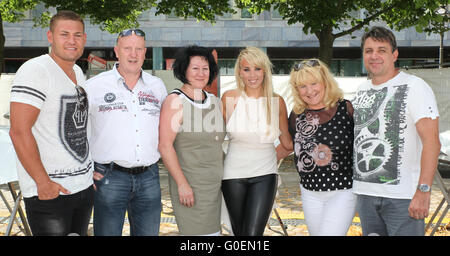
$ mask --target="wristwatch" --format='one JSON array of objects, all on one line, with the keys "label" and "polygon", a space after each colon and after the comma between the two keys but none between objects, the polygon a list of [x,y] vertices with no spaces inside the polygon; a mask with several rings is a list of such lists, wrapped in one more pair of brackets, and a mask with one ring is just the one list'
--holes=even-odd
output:
[{"label": "wristwatch", "polygon": [[429,192],[431,191],[431,187],[429,185],[425,184],[419,184],[417,187],[417,189],[421,191],[422,192]]}]

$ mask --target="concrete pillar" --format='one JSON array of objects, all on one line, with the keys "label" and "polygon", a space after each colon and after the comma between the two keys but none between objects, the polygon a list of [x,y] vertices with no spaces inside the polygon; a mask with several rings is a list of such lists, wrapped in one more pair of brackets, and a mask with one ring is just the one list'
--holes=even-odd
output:
[{"label": "concrete pillar", "polygon": [[153,70],[162,70],[163,68],[163,51],[162,47],[154,47],[152,48],[153,62]]}]

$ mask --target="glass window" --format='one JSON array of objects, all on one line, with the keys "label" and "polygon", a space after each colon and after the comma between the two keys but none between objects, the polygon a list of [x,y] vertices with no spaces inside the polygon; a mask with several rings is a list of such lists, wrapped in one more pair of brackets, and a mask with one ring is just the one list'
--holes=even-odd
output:
[{"label": "glass window", "polygon": [[32,18],[39,18],[45,10],[45,5],[42,3],[38,4],[37,4],[34,9],[31,10],[31,14]]},{"label": "glass window", "polygon": [[271,19],[273,19],[277,20],[282,19],[282,17],[279,12],[278,9],[273,9],[273,7],[270,13],[271,13]]},{"label": "glass window", "polygon": [[221,19],[226,19],[227,20],[232,19],[232,14],[230,13],[225,13],[221,16],[217,16]]},{"label": "glass window", "polygon": [[346,76],[358,76],[361,74],[362,68],[362,63],[360,59],[356,59],[358,60],[343,60],[343,66],[342,64],[343,70],[343,74],[341,71],[341,75]]},{"label": "glass window", "polygon": [[179,18],[175,13],[173,9],[170,14],[167,15],[167,18],[170,19],[179,19]]},{"label": "glass window", "polygon": [[[172,10],[170,14],[166,16],[168,18],[166,19],[173,20],[177,20],[184,19],[184,17],[180,17],[176,15],[174,10]],[[196,19],[193,16],[188,16],[187,19],[189,20]]]},{"label": "glass window", "polygon": [[220,59],[218,60],[218,64],[220,71],[220,75],[234,75],[234,67],[236,60],[234,59]]},{"label": "glass window", "polygon": [[296,63],[300,61],[292,60],[272,60],[273,68],[273,74],[276,75],[289,75],[291,71],[291,70],[295,64]]},{"label": "glass window", "polygon": [[352,60],[346,59],[348,60],[332,60],[331,65],[329,65],[330,70],[333,74],[335,76],[360,76],[365,72],[363,68],[363,64],[361,59],[350,59]]},{"label": "glass window", "polygon": [[253,16],[248,10],[248,8],[245,8],[241,9],[241,19],[249,19],[253,18]]},{"label": "glass window", "polygon": [[143,70],[152,70],[153,66],[153,60],[151,59],[145,59],[142,67]]},{"label": "glass window", "polygon": [[398,67],[402,68],[406,66],[410,67],[413,66],[414,66],[414,61],[412,60],[399,60],[396,62],[397,66]]}]

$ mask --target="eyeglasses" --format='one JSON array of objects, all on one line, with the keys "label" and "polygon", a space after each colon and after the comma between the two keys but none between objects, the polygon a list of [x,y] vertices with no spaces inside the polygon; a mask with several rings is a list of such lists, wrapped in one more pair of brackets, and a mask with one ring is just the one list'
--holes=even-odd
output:
[{"label": "eyeglasses", "polygon": [[88,100],[86,91],[81,86],[77,85],[76,84],[75,88],[77,92],[77,106],[81,111],[85,111],[87,109],[88,105]]},{"label": "eyeglasses", "polygon": [[144,37],[145,40],[145,32],[139,29],[126,29],[128,30],[124,30],[119,33],[118,38],[119,39],[120,37],[124,37],[132,35],[134,31],[135,36],[136,35],[139,36]]},{"label": "eyeglasses", "polygon": [[318,60],[316,59],[309,59],[311,60],[303,61],[293,66],[295,71],[299,71],[300,70],[306,66],[313,67],[320,66],[320,64]]}]

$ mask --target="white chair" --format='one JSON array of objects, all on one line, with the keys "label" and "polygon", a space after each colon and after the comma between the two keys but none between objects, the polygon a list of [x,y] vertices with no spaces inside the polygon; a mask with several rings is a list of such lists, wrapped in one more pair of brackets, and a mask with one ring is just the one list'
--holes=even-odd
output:
[{"label": "white chair", "polygon": [[[446,202],[446,206],[435,225],[431,233],[430,232],[430,236],[433,236],[439,227],[446,215],[450,209],[450,187],[446,189],[446,186],[442,177],[438,169],[436,172],[434,178],[436,184],[440,190],[443,195],[443,198],[433,214],[429,220],[425,228],[425,232],[430,228],[432,223],[439,213],[442,208],[445,204]],[[443,165],[450,165],[450,161],[445,160],[443,159],[439,159],[438,161],[438,165],[442,164]]]},{"label": "white chair", "polygon": [[[17,158],[11,141],[9,135],[9,127],[4,127],[0,127],[0,184],[7,184],[8,189],[13,199],[14,203],[12,207],[8,202],[6,197],[0,189],[0,196],[3,202],[10,213],[10,215],[8,218],[8,225],[5,233],[5,237],[11,235],[12,228],[15,222],[20,231],[27,235],[32,235],[25,215],[22,209],[21,204],[22,196],[20,191],[17,195],[16,191],[15,184],[17,180],[16,161]],[[22,225],[17,219],[17,212],[21,219]]]}]

